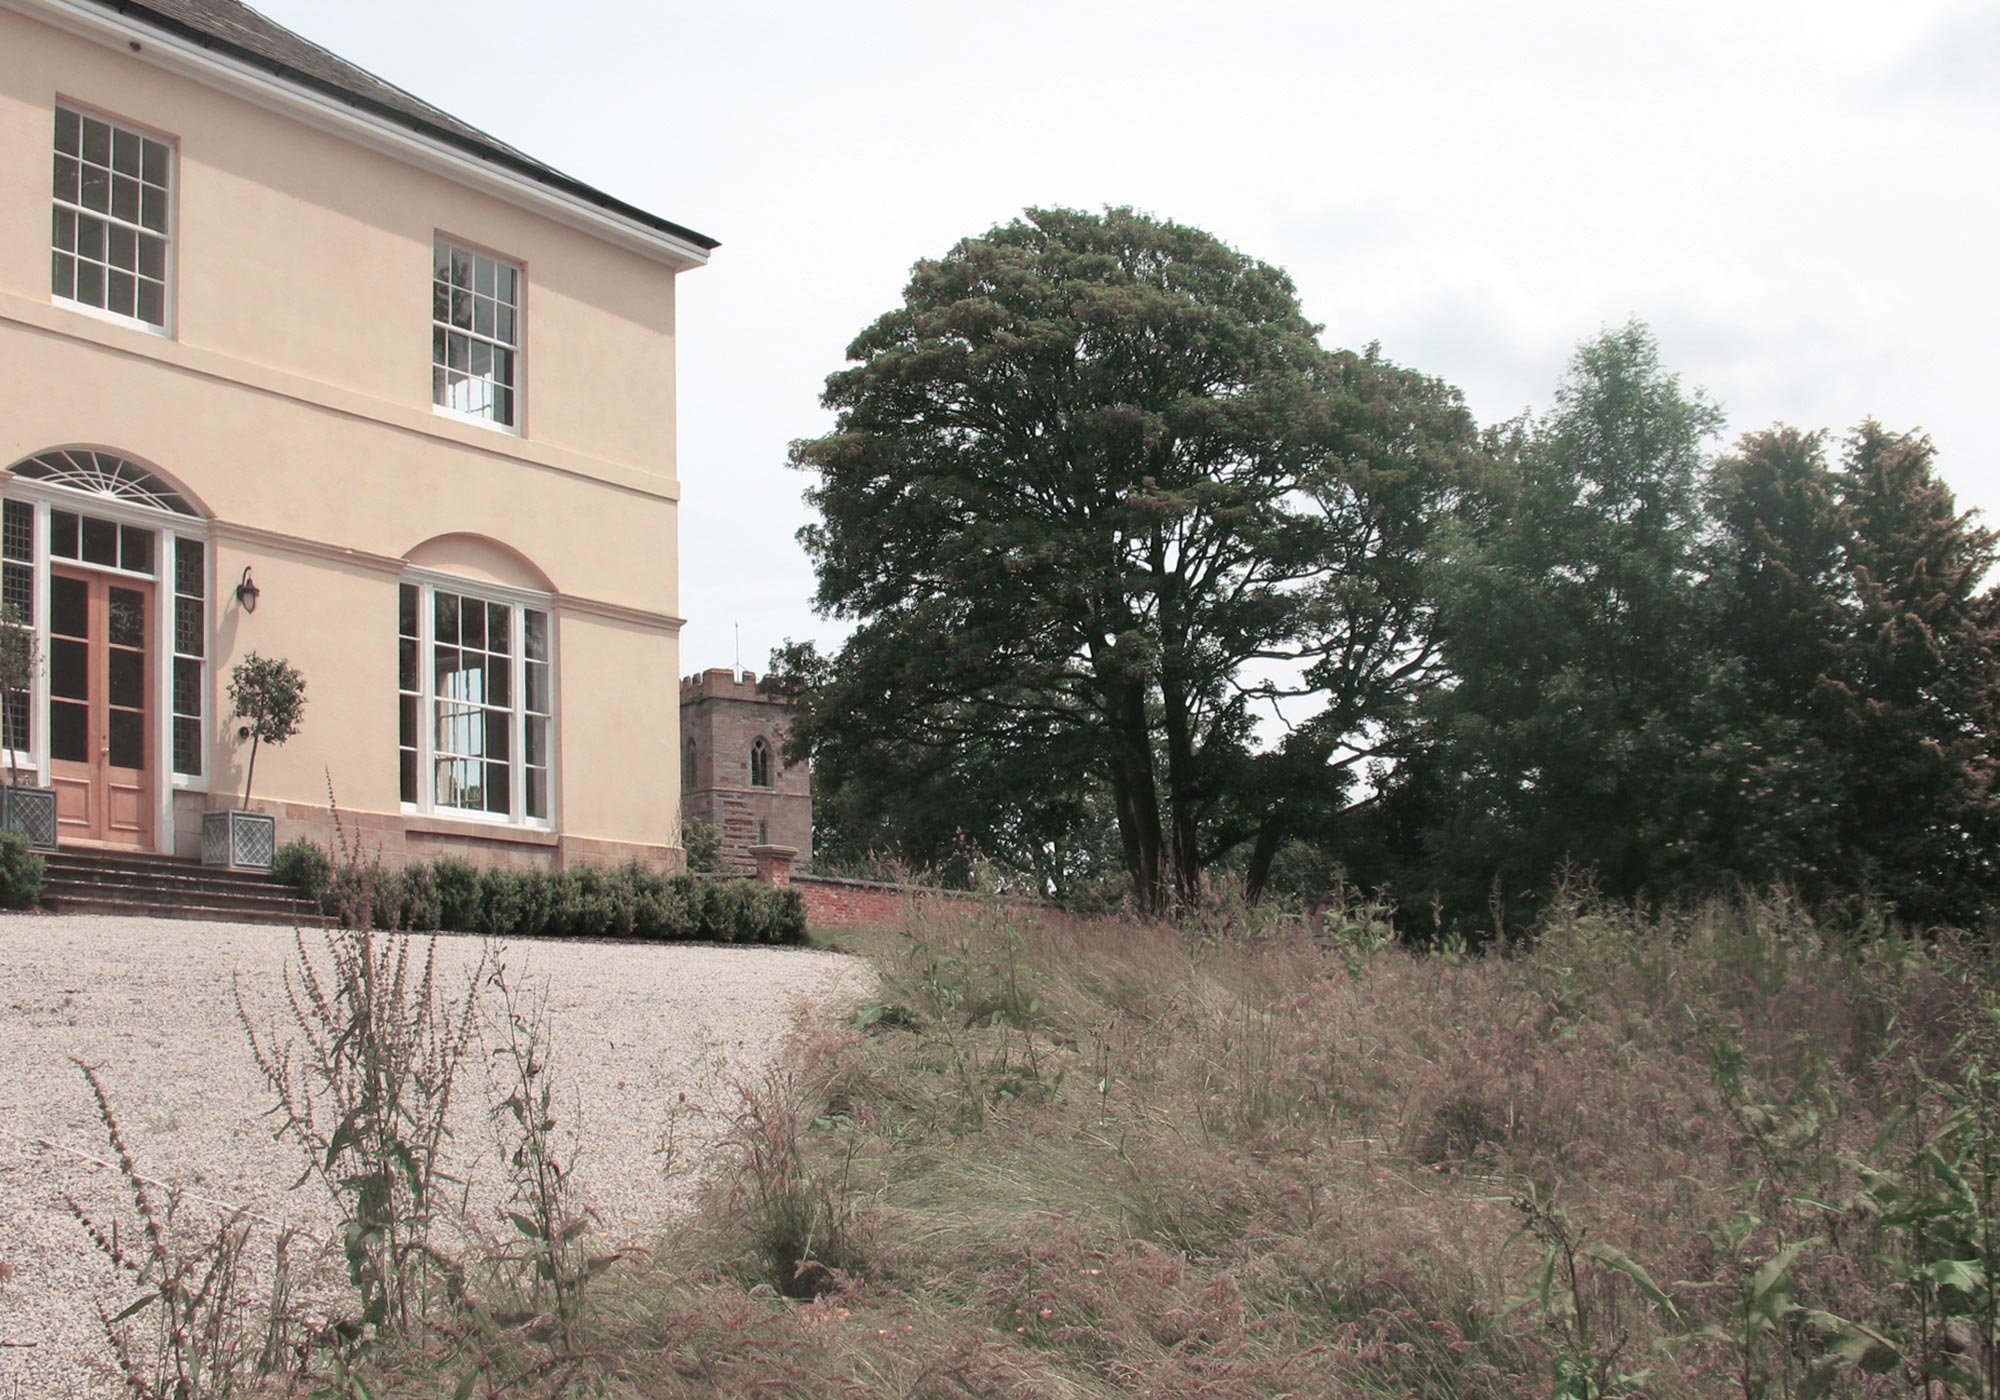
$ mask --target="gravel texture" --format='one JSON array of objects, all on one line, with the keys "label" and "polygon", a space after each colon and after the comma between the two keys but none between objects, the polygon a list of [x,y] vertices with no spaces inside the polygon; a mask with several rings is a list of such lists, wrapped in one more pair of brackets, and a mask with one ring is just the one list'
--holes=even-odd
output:
[{"label": "gravel texture", "polygon": [[[270,1095],[251,1058],[237,1011],[236,986],[258,1021],[282,1008],[284,967],[298,956],[290,928],[114,917],[0,916],[0,1400],[45,1400],[115,1394],[103,1369],[99,1301],[115,1312],[139,1294],[89,1243],[64,1198],[100,1219],[122,1215],[121,1240],[134,1226],[129,1192],[108,1162],[110,1145],[75,1059],[98,1069],[140,1172],[181,1189],[187,1223],[214,1222],[227,1207],[251,1211],[267,1257],[277,1221],[331,1238],[332,1210],[316,1184],[293,1189],[303,1163],[296,1145],[273,1139]],[[552,1018],[563,1130],[577,1132],[579,1196],[599,1213],[599,1230],[613,1241],[644,1242],[662,1232],[685,1201],[691,1177],[664,1171],[661,1139],[680,1100],[727,1109],[731,1083],[771,1068],[805,1016],[861,1000],[873,981],[865,964],[833,954],[788,949],[520,941],[497,950],[511,974],[543,989]],[[458,1094],[453,1153],[472,1179],[468,1213],[491,1219],[500,1152],[490,1116],[487,1047],[475,1046]],[[444,986],[462,985],[487,949],[478,939],[442,935],[435,946]],[[678,1165],[696,1161],[721,1121],[714,1114],[684,1118]],[[319,954],[321,934],[305,933],[306,948]]]}]

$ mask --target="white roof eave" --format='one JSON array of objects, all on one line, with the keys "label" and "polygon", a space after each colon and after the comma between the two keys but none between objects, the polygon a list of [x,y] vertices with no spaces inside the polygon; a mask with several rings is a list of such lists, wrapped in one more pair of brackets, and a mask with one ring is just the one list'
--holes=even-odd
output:
[{"label": "white roof eave", "polygon": [[503,200],[682,272],[706,265],[710,251],[699,244],[545,184],[478,155],[190,41],[137,22],[88,0],[0,0],[1,5],[107,46],[124,49],[153,64]]}]

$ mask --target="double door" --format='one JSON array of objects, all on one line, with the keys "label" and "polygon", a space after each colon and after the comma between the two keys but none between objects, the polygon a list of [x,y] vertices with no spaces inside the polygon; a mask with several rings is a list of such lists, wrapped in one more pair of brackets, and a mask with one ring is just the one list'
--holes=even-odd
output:
[{"label": "double door", "polygon": [[49,714],[48,729],[52,787],[56,788],[60,841],[150,847],[153,827],[153,748],[154,668],[152,657],[154,587],[144,580],[52,564],[50,572]]}]

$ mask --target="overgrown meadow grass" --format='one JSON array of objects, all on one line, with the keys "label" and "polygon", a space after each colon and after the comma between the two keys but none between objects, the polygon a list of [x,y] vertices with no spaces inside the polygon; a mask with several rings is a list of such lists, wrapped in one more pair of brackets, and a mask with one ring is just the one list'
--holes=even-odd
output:
[{"label": "overgrown meadow grass", "polygon": [[713,1184],[705,1210],[640,1273],[611,1284],[598,1312],[607,1386],[651,1395],[1146,1396],[1616,1396],[1997,1395],[1992,1282],[2000,1122],[1992,1091],[2000,1013],[1988,948],[1950,938],[1825,934],[1783,903],[1720,905],[1653,920],[1564,900],[1525,946],[1487,954],[1407,951],[1388,941],[1378,911],[1337,911],[1317,934],[1298,923],[1253,936],[1013,911],[927,918],[851,943],[881,967],[881,995],[849,1023],[808,1030],[791,1071],[750,1086],[730,1113],[735,1170]]},{"label": "overgrown meadow grass", "polygon": [[[136,1252],[86,1217],[83,1228],[148,1293],[104,1329],[131,1394],[153,1396],[502,1397],[1257,1397],[1972,1397],[1999,1400],[2000,982],[1988,945],[1945,935],[1823,931],[1782,901],[1719,904],[1651,920],[1564,897],[1524,943],[1483,953],[1400,947],[1381,908],[1346,903],[1316,919],[1167,926],[1012,909],[926,915],[846,942],[880,969],[874,1001],[802,1024],[789,1059],[718,1103],[660,1105],[663,1143],[695,1116],[721,1145],[695,1209],[653,1251],[597,1253],[558,1127],[563,1096],[544,1005],[499,968],[448,995],[399,936],[332,930],[321,953],[301,938],[284,1024],[249,1037],[306,1159],[342,1213],[348,1302],[296,1319],[281,1292],[253,1307],[232,1293],[242,1233],[188,1241],[139,1176],[102,1089],[92,1087],[150,1244]],[[443,1076],[463,1056],[474,1014],[490,1027],[506,1099],[473,1107],[507,1129],[510,1201],[498,1230],[453,1220],[427,1154],[444,1129]]]}]

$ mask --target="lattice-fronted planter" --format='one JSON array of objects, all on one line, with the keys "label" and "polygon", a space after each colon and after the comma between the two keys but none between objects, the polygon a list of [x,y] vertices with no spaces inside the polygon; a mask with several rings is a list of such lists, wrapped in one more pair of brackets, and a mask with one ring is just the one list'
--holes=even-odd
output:
[{"label": "lattice-fronted planter", "polygon": [[0,829],[17,829],[27,836],[31,848],[40,851],[53,851],[57,849],[58,819],[56,793],[52,787],[0,786]]},{"label": "lattice-fronted planter", "polygon": [[204,865],[244,870],[270,871],[275,853],[275,818],[265,814],[235,810],[204,812],[202,828],[202,861]]}]

